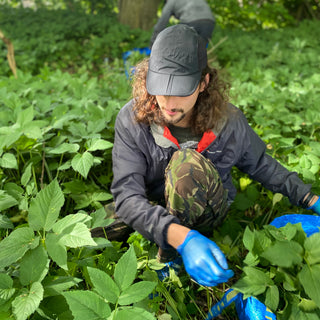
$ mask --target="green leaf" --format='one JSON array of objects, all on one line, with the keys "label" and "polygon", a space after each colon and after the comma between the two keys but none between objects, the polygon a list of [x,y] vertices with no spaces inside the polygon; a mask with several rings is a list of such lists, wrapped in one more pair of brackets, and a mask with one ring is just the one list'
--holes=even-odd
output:
[{"label": "green leaf", "polygon": [[303,256],[303,249],[297,242],[293,241],[278,241],[266,249],[261,255],[264,258],[268,260],[271,264],[282,267],[289,268],[294,265],[298,265],[302,262]]},{"label": "green leaf", "polygon": [[39,306],[43,298],[43,288],[41,284],[37,282],[36,282],[31,285],[31,286],[29,291],[25,289],[21,290],[21,291],[20,295],[16,297],[12,303],[13,314],[14,314],[16,320],[26,320],[29,316],[33,314]]},{"label": "green leaf", "polygon": [[37,194],[36,198],[32,200],[30,205],[28,218],[30,227],[37,231],[43,229],[46,231],[50,230],[56,221],[59,215],[60,210],[64,203],[64,197],[63,193],[60,188],[57,180],[53,180],[52,182]]},{"label": "green leaf", "polygon": [[0,190],[0,212],[14,206],[18,204],[18,201],[13,197],[5,192],[6,191]]},{"label": "green leaf", "polygon": [[39,244],[39,237],[35,237],[32,229],[28,227],[23,227],[13,231],[9,236],[3,239],[0,243],[0,269],[1,269],[15,262],[24,256],[27,251],[35,247]]},{"label": "green leaf", "polygon": [[320,263],[320,233],[318,232],[308,237],[305,241],[305,248],[306,252],[305,257],[306,261],[311,265],[315,264]]},{"label": "green leaf", "polygon": [[101,139],[92,139],[87,141],[87,149],[88,151],[105,150],[111,148],[112,148],[113,144],[111,142]]},{"label": "green leaf", "polygon": [[103,206],[102,208],[101,208],[90,214],[90,215],[92,218],[92,223],[91,228],[93,229],[97,227],[104,227],[108,225],[114,221],[114,219],[106,219],[106,211]]},{"label": "green leaf", "polygon": [[275,206],[275,204],[281,201],[283,197],[283,195],[279,193],[275,193],[273,196],[272,203],[273,206]]},{"label": "green leaf", "polygon": [[90,277],[90,279],[95,290],[98,294],[109,302],[114,303],[115,305],[118,300],[120,293],[119,287],[116,284],[110,276],[106,273],[101,270],[94,268],[88,267],[87,269]]},{"label": "green leaf", "polygon": [[85,223],[91,220],[92,218],[87,214],[79,213],[75,213],[77,214],[71,214],[66,216],[60,220],[55,223],[52,228],[53,232],[58,233],[56,234],[61,234],[63,231],[71,226],[73,226],[79,222],[81,222]]},{"label": "green leaf", "polygon": [[0,216],[0,229],[13,229],[14,227],[13,223],[11,221],[6,215],[2,214]]},{"label": "green leaf", "polygon": [[75,286],[79,283],[83,281],[83,279],[77,278],[70,276],[48,276],[43,280],[42,285],[43,283],[45,297],[50,296],[57,296],[61,295],[64,290],[67,290]]},{"label": "green leaf", "polygon": [[49,150],[48,153],[51,154],[58,154],[71,153],[75,153],[79,150],[80,146],[77,144],[62,143],[62,144],[55,148]]},{"label": "green leaf", "polygon": [[21,260],[20,267],[20,276],[19,274],[20,281],[23,286],[29,285],[35,282],[41,282],[44,278],[48,272],[49,268],[49,260],[46,251],[41,245],[36,248],[27,252]]},{"label": "green leaf", "polygon": [[129,320],[127,319],[134,320],[155,320],[156,318],[149,312],[141,308],[133,307],[127,307],[116,311],[114,312],[115,316],[111,318],[114,320]]},{"label": "green leaf", "polygon": [[155,287],[157,283],[148,281],[143,281],[135,283],[134,284],[130,286],[122,292],[119,298],[119,304],[122,305],[129,305],[136,302],[140,301],[145,298],[152,292]]},{"label": "green leaf", "polygon": [[96,244],[93,239],[92,240],[91,234],[87,226],[83,223],[77,223],[69,228],[65,229],[59,241],[59,243],[60,243],[68,247],[75,248],[83,246],[96,246]]},{"label": "green leaf", "polygon": [[59,242],[61,236],[57,235],[53,233],[48,233],[45,240],[46,247],[49,255],[53,261],[57,263],[57,265],[66,270],[68,270],[67,261],[67,250],[65,246]]},{"label": "green leaf", "polygon": [[246,275],[235,283],[232,288],[244,294],[244,298],[248,297],[252,295],[257,296],[260,294],[264,293],[267,288],[274,285],[272,280],[267,273],[256,268],[252,267],[244,267],[244,271]]},{"label": "green leaf", "polygon": [[[0,273],[0,303],[2,299],[3,300],[5,301],[9,300],[12,297],[15,292],[15,290],[13,287],[13,282],[12,278],[8,275],[3,273]],[[1,315],[0,318],[1,320]]]},{"label": "green leaf", "polygon": [[304,265],[302,269],[298,275],[298,277],[305,291],[310,298],[317,304],[318,308],[320,308],[320,276],[319,278],[320,270],[320,264],[315,264],[317,265],[307,266],[309,265]]},{"label": "green leaf", "polygon": [[87,178],[87,176],[94,162],[94,158],[90,152],[87,151],[82,154],[77,154],[72,160],[71,165],[72,163],[72,168],[77,172],[78,172],[85,178]]},{"label": "green leaf", "polygon": [[122,291],[129,287],[133,282],[135,278],[137,270],[137,261],[135,253],[135,252],[132,245],[130,247],[126,253],[120,258],[115,268],[114,277],[115,282],[116,282],[120,289]]},{"label": "green leaf", "polygon": [[270,308],[273,312],[276,312],[279,304],[279,291],[277,286],[274,285],[267,288],[265,300],[265,305]]},{"label": "green leaf", "polygon": [[102,192],[98,191],[100,192],[88,192],[80,194],[71,194],[72,199],[75,201],[77,205],[76,205],[75,209],[79,209],[87,207],[90,205],[94,206],[96,202],[105,201],[112,199],[112,195],[106,192]]},{"label": "green leaf", "polygon": [[254,246],[254,238],[255,240],[254,232],[250,230],[250,229],[247,225],[246,227],[243,236],[243,241],[245,248],[249,250],[249,251],[253,251],[252,250]]},{"label": "green leaf", "polygon": [[87,320],[85,319],[96,320],[106,319],[111,315],[111,310],[108,304],[100,297],[96,293],[89,291],[82,291],[71,291],[62,293],[66,299],[75,320]]},{"label": "green leaf", "polygon": [[26,186],[29,181],[31,177],[31,175],[32,163],[30,163],[25,169],[21,177],[21,184],[24,186]]},{"label": "green leaf", "polygon": [[18,169],[18,166],[17,161],[15,157],[12,153],[7,153],[3,154],[2,158],[0,158],[0,166],[4,168],[14,169]]},{"label": "green leaf", "polygon": [[315,302],[312,300],[302,298],[299,304],[298,305],[300,309],[306,312],[311,312],[317,309],[319,309],[318,308]]}]

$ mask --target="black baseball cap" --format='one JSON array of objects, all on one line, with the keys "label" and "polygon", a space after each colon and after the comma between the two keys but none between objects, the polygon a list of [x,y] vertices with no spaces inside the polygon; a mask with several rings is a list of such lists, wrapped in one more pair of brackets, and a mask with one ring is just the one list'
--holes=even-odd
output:
[{"label": "black baseball cap", "polygon": [[149,94],[154,95],[187,96],[191,95],[195,90],[199,84],[202,72],[207,65],[207,53],[205,40],[197,33],[195,29],[184,24],[179,24],[168,27],[159,33],[152,47],[149,61],[149,65],[146,82],[146,87]]}]

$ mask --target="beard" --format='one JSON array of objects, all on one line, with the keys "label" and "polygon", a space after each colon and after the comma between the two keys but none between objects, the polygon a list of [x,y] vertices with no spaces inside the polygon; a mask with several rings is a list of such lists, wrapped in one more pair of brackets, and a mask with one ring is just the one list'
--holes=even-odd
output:
[{"label": "beard", "polygon": [[175,112],[179,112],[182,114],[176,118],[171,120],[170,118],[164,116],[164,114],[160,108],[160,116],[161,122],[162,122],[166,125],[173,125],[177,123],[178,123],[185,118],[186,114],[185,114],[183,109],[173,109],[171,110]]}]

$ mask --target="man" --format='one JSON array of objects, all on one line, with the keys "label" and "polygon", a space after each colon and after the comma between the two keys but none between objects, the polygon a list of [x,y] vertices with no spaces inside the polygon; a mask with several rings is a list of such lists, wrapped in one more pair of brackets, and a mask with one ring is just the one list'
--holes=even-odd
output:
[{"label": "man", "polygon": [[208,4],[207,4],[206,0],[167,0],[162,10],[161,16],[155,26],[151,40],[150,46],[151,48],[157,36],[162,30],[166,28],[169,22],[171,16],[173,16],[180,21],[178,23],[186,24],[192,27],[205,39],[208,45],[209,40],[211,39],[215,24],[215,19]]},{"label": "man", "polygon": [[120,110],[115,125],[115,137],[113,151],[113,168],[114,178],[111,189],[115,202],[116,214],[128,225],[159,246],[159,260],[174,259],[177,252],[181,255],[186,270],[195,281],[202,285],[213,286],[226,281],[233,276],[233,271],[229,269],[225,256],[216,244],[205,236],[212,235],[213,228],[220,224],[226,216],[229,204],[233,201],[236,191],[231,179],[231,168],[235,166],[274,192],[279,192],[287,196],[293,204],[312,209],[316,213],[320,213],[320,198],[311,193],[311,186],[303,183],[295,172],[290,172],[265,152],[267,147],[248,124],[246,119],[239,109],[228,103],[228,86],[219,77],[217,70],[208,67],[205,41],[197,33],[194,29],[181,24],[166,28],[159,34],[152,48],[150,57],[137,66],[134,77],[133,90],[133,99]]}]

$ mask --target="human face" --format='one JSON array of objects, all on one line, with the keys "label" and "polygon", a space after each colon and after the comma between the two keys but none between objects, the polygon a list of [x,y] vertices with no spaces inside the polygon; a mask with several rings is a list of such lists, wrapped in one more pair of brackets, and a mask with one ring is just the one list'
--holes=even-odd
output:
[{"label": "human face", "polygon": [[164,118],[167,123],[170,124],[181,127],[188,127],[189,125],[192,112],[200,92],[204,91],[205,84],[200,84],[192,94],[188,96],[183,97],[179,96],[155,96],[159,107]]}]

